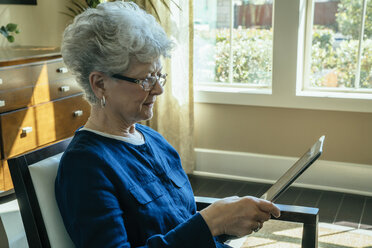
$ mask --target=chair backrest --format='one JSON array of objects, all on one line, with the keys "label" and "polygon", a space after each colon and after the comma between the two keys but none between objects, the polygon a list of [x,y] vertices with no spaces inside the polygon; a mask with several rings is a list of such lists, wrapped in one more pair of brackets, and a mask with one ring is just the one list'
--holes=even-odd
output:
[{"label": "chair backrest", "polygon": [[0,247],[9,247],[9,245],[6,231],[4,226],[3,223],[1,215],[0,216],[0,237],[3,237],[0,240]]},{"label": "chair backrest", "polygon": [[58,169],[60,159],[63,153],[70,142],[71,138],[59,142],[51,145],[8,160],[9,167],[21,213],[23,223],[25,230],[28,243],[30,247],[74,247],[74,246],[64,226],[55,198],[54,187],[54,183]]}]

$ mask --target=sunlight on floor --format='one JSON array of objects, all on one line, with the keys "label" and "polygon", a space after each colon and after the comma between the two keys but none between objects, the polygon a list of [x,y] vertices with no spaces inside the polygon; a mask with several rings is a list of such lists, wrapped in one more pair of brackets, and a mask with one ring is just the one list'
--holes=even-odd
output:
[{"label": "sunlight on floor", "polygon": [[[269,221],[261,231],[240,239],[230,242],[229,245],[235,248],[279,248],[283,247],[288,248],[301,248],[302,229],[302,225],[288,222]],[[318,238],[319,248],[368,248],[372,247],[372,231],[357,229],[343,226],[324,223],[319,223]]]},{"label": "sunlight on floor", "polygon": [[289,242],[285,242],[274,240],[269,239],[252,237],[253,238],[248,238],[244,243],[242,247],[256,247],[275,248],[300,248],[300,245],[298,244],[294,244]]}]

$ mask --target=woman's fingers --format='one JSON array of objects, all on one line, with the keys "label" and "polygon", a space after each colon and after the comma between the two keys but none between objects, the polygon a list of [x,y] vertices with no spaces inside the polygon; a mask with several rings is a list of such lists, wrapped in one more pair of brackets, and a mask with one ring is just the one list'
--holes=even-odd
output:
[{"label": "woman's fingers", "polygon": [[[261,199],[254,197],[247,196],[241,198],[247,206],[252,206],[252,205],[256,206],[257,209],[255,214],[254,219],[260,221],[266,221],[270,219],[272,213],[275,217],[279,217],[280,215],[280,211],[278,207],[274,204],[271,202]],[[252,211],[251,209],[248,211]]]},{"label": "woman's fingers", "polygon": [[264,200],[260,199],[259,203],[258,204],[258,208],[259,206],[260,210],[271,214],[277,218],[280,216],[280,210],[276,205],[271,202]]},{"label": "woman's fingers", "polygon": [[263,226],[263,223],[259,222],[257,222],[257,224],[255,228],[251,230],[254,232],[258,232]]},{"label": "woman's fingers", "polygon": [[270,213],[261,211],[260,209],[256,214],[253,219],[256,221],[260,222],[264,222],[269,220],[271,216]]},{"label": "woman's fingers", "polygon": [[280,215],[280,210],[272,203],[265,200],[247,196],[248,197],[230,197],[222,199],[212,204],[208,207],[200,211],[200,213],[206,222],[213,236],[216,236],[222,234],[227,234],[241,236],[249,234],[262,228],[264,222],[270,219],[271,215],[278,216]]}]

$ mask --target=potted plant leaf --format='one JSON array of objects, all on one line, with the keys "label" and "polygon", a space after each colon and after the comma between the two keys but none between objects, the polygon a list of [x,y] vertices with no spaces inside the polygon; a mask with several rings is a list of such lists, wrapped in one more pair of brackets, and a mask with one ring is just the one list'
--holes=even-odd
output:
[{"label": "potted plant leaf", "polygon": [[15,40],[14,35],[19,33],[18,25],[13,23],[9,23],[5,26],[1,26],[0,31],[1,34],[6,38],[7,38],[8,42],[12,43]]},{"label": "potted plant leaf", "polygon": [[[95,8],[99,3],[109,1],[115,1],[113,0],[69,0],[70,4],[71,5],[67,6],[68,12],[63,12],[61,13],[71,17],[73,17],[72,18],[81,13],[86,9],[89,8]],[[168,11],[170,11],[170,7],[166,1],[167,0],[148,0],[145,2],[149,3],[149,4],[155,15],[158,20],[160,21],[160,17],[158,11],[155,6],[155,3],[158,1],[163,4]],[[132,0],[127,2],[133,2],[142,7],[143,7],[143,0]],[[180,6],[173,0],[169,0],[173,3],[180,9]]]}]

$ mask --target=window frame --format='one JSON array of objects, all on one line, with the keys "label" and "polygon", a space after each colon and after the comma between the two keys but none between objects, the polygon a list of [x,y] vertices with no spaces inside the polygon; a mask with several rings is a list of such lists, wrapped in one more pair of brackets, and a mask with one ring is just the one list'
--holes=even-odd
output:
[{"label": "window frame", "polygon": [[[372,89],[363,89],[360,87],[361,61],[363,50],[362,48],[365,25],[365,21],[367,5],[367,0],[361,0],[363,5],[362,14],[362,18],[360,29],[357,59],[357,67],[355,72],[355,81],[356,85],[352,88],[342,88],[320,87],[312,87],[310,81],[311,80],[306,79],[310,77],[311,60],[312,46],[312,40],[313,36],[312,33],[314,24],[314,18],[315,4],[316,0],[307,1],[307,11],[306,24],[305,53],[305,57],[303,79],[303,91],[324,92],[328,91],[329,92],[359,93],[368,94],[372,94]],[[308,62],[308,64],[305,63]]]},{"label": "window frame", "polygon": [[294,108],[320,110],[346,111],[359,112],[367,112],[372,113],[372,94],[360,93],[329,92],[325,91],[303,91],[303,84],[304,66],[306,46],[305,48],[306,31],[309,15],[307,15],[308,7],[314,0],[274,0],[273,5],[273,57],[272,86],[271,90],[265,89],[228,87],[227,85],[220,86],[194,83],[195,93],[195,103],[211,103],[273,107]]},{"label": "window frame", "polygon": [[[226,91],[232,91],[229,88],[241,88],[245,91],[247,91],[243,89],[250,89],[254,92],[257,92],[257,89],[262,89],[263,94],[266,94],[269,90],[271,93],[272,82],[269,82],[269,84],[255,83],[251,83],[243,82],[245,83],[238,82],[234,82],[233,77],[233,68],[234,64],[233,59],[233,51],[234,53],[233,46],[233,29],[235,16],[234,15],[234,0],[230,0],[229,7],[229,24],[230,28],[229,35],[230,33],[229,42],[229,56],[228,63],[229,61],[228,68],[228,80],[225,82],[220,82],[212,81],[204,82],[206,81],[199,82],[199,86],[201,85],[205,88],[212,88],[219,89],[228,88]],[[273,2],[276,0],[272,0]],[[194,37],[195,31],[193,35]]]}]

